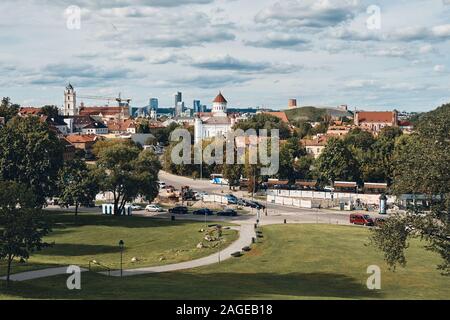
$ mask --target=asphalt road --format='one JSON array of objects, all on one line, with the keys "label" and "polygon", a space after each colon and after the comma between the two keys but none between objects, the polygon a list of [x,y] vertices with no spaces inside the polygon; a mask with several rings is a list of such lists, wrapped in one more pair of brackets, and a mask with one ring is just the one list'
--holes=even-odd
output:
[{"label": "asphalt road", "polygon": [[[341,212],[332,210],[320,209],[310,209],[296,208],[269,203],[257,200],[267,206],[267,215],[262,214],[260,223],[265,224],[284,223],[285,218],[287,223],[320,223],[343,224],[349,224],[349,212]],[[231,192],[228,186],[215,185],[207,180],[199,180],[173,175],[163,171],[160,171],[159,179],[167,184],[179,189],[183,186],[189,186],[196,191],[203,191],[209,194],[224,194],[233,193],[241,197],[243,193],[241,192]],[[378,217],[379,215],[375,213],[369,213],[373,217]],[[251,216],[253,219],[256,214],[256,210],[254,208],[253,211],[254,215]],[[246,220],[245,216],[239,219]]]}]

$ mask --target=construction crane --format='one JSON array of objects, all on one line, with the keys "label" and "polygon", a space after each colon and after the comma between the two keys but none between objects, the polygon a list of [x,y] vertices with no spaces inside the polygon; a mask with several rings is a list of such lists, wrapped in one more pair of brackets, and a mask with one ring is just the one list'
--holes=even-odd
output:
[{"label": "construction crane", "polygon": [[110,97],[98,96],[84,95],[80,95],[76,97],[80,99],[93,100],[101,100],[105,101],[106,100],[109,106],[110,101],[117,101],[120,107],[121,106],[129,106],[129,105],[132,100],[133,99],[127,99],[121,98],[121,94],[120,92],[118,97]]}]

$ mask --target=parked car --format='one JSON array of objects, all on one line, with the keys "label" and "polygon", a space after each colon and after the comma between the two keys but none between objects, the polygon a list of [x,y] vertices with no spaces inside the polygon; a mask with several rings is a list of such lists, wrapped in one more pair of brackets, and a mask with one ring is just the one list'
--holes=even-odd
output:
[{"label": "parked car", "polygon": [[164,210],[163,208],[156,204],[150,204],[146,206],[145,210],[148,212],[163,212]]},{"label": "parked car", "polygon": [[244,206],[248,206],[248,204],[247,200],[239,198],[237,201],[237,205]]},{"label": "parked car", "polygon": [[176,214],[188,214],[188,208],[184,206],[176,206],[176,207],[169,209],[169,213]]},{"label": "parked car", "polygon": [[365,214],[351,214],[350,217],[350,223],[360,225],[370,226],[374,226],[374,222],[372,218],[369,215]]},{"label": "parked car", "polygon": [[231,194],[229,194],[225,196],[226,200],[227,198],[228,204],[238,204],[238,198],[235,196]]},{"label": "parked car", "polygon": [[265,207],[265,206],[255,201],[249,200],[247,200],[248,205],[246,205],[252,208],[259,209],[264,209]]},{"label": "parked car", "polygon": [[141,210],[143,209],[142,206],[136,204],[132,204],[130,205],[133,211],[134,210]]},{"label": "parked car", "polygon": [[217,212],[217,215],[220,216],[236,216],[238,215],[236,211],[232,209],[227,209]]},{"label": "parked car", "polygon": [[204,209],[201,209],[193,211],[193,214],[196,215],[213,215],[214,213],[213,211],[207,208],[202,208]]}]

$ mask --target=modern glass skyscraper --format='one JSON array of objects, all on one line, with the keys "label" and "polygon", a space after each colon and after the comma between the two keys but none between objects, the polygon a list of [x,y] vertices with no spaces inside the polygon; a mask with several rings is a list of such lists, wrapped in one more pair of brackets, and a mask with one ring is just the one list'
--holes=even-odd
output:
[{"label": "modern glass skyscraper", "polygon": [[199,100],[194,100],[193,103],[193,112],[196,113],[202,112],[202,110],[201,101]]},{"label": "modern glass skyscraper", "polygon": [[182,93],[180,92],[178,92],[174,94],[174,100],[175,116],[180,116],[183,111],[182,108],[181,104],[182,102]]},{"label": "modern glass skyscraper", "polygon": [[150,108],[150,109],[154,109],[154,110],[158,111],[159,103],[158,99],[156,98],[150,98],[149,104]]}]

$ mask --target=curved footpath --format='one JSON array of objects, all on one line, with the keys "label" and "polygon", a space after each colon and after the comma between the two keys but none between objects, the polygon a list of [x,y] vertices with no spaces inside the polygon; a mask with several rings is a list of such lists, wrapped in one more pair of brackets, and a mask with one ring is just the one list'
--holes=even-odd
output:
[{"label": "curved footpath", "polygon": [[[244,224],[238,227],[232,227],[232,229],[239,230],[239,238],[226,248],[217,253],[201,258],[194,260],[173,264],[160,266],[123,270],[123,276],[129,276],[152,273],[157,273],[189,269],[214,264],[227,259],[231,258],[231,254],[238,251],[242,251],[242,248],[252,245],[252,238],[256,236],[254,225]],[[110,272],[110,276],[120,276],[120,270]],[[106,271],[101,273],[107,275]]]},{"label": "curved footpath", "polygon": [[[257,236],[256,235],[253,224],[246,223],[236,227],[231,228],[239,231],[239,238],[229,246],[219,252],[199,259],[173,264],[158,266],[123,270],[123,276],[129,276],[152,273],[157,273],[174,271],[195,268],[197,267],[210,265],[222,261],[229,259],[234,252],[241,251],[243,247],[252,245],[252,238]],[[66,274],[67,267],[58,267],[54,268],[50,268],[25,272],[14,274],[10,276],[10,281],[24,281],[47,277]],[[120,276],[120,270],[115,270],[110,272],[110,276]],[[6,277],[0,277],[1,280],[6,280]],[[86,269],[81,269],[82,273],[88,270]],[[100,274],[108,275],[107,271]]]}]

